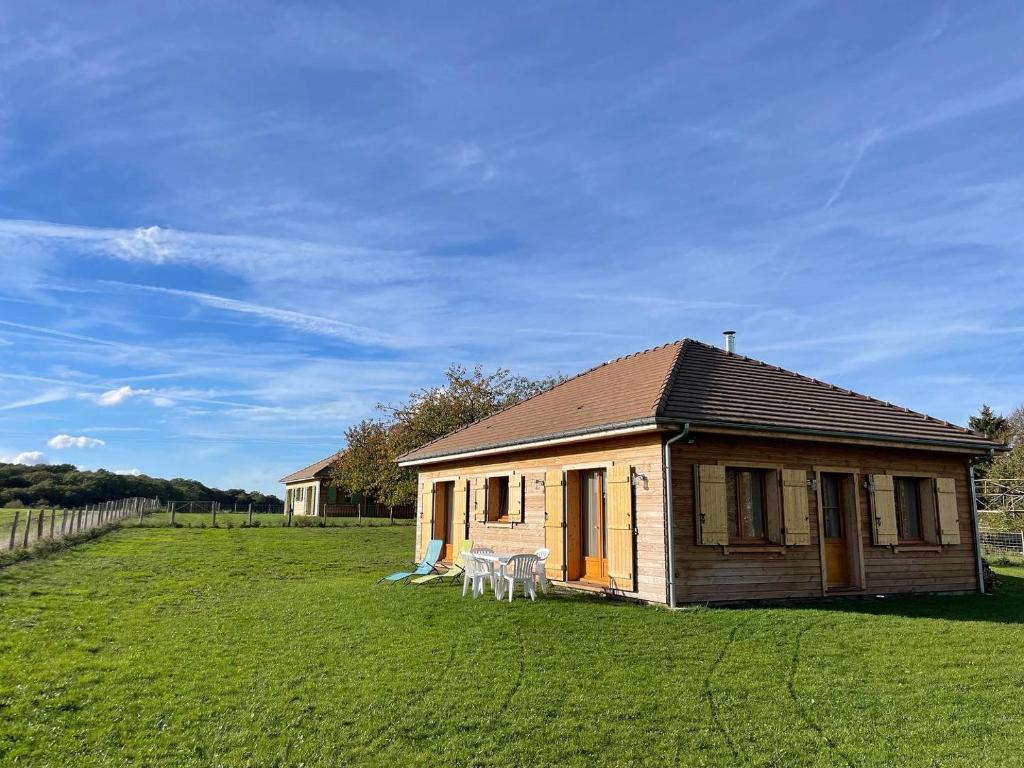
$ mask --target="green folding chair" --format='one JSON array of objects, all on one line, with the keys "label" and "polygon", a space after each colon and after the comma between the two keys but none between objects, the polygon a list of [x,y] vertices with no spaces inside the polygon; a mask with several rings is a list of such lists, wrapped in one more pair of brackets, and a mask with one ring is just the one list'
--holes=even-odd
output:
[{"label": "green folding chair", "polygon": [[413,572],[397,572],[381,578],[377,583],[384,581],[391,583],[397,583],[414,576],[421,576],[433,573],[435,570],[440,556],[443,543],[441,540],[430,540],[423,560]]},{"label": "green folding chair", "polygon": [[472,549],[473,544],[472,540],[464,540],[450,568],[443,573],[436,572],[421,576],[411,579],[409,583],[416,584],[423,584],[450,578],[453,582],[464,573],[463,560],[463,554]]}]

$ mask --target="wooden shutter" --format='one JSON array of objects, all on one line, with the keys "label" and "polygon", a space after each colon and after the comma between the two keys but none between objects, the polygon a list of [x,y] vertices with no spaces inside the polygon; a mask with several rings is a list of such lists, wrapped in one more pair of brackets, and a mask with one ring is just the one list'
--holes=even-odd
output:
[{"label": "wooden shutter", "polygon": [[893,479],[891,475],[877,474],[870,476],[872,503],[873,510],[872,525],[874,544],[882,546],[896,545],[898,541],[898,531],[896,519],[895,498]]},{"label": "wooden shutter", "polygon": [[421,486],[420,500],[419,545],[418,560],[425,556],[428,544],[432,536],[434,511],[434,486],[432,482],[424,482]]},{"label": "wooden shutter", "polygon": [[332,504],[337,504],[337,488],[331,484],[328,489],[327,503]]},{"label": "wooden shutter", "polygon": [[958,515],[955,482],[953,478],[935,478],[935,484],[936,500],[938,512],[939,530],[939,538],[941,545],[961,543]]},{"label": "wooden shutter", "polygon": [[545,472],[545,547],[550,551],[546,564],[546,573],[549,578],[561,580],[565,580],[565,568],[566,564],[564,546],[565,512],[564,508],[563,479],[563,473],[559,470]]},{"label": "wooden shutter", "polygon": [[515,473],[509,476],[508,483],[508,518],[511,523],[521,523],[523,519],[524,491],[524,479],[522,474]]},{"label": "wooden shutter", "polygon": [[454,483],[453,506],[453,513],[452,518],[455,529],[451,535],[453,549],[452,558],[457,557],[462,550],[463,543],[466,539],[468,520],[468,491],[466,481],[457,477]]},{"label": "wooden shutter", "polygon": [[810,545],[809,516],[809,509],[807,475],[804,470],[784,469],[781,471],[782,479],[783,513],[783,543],[787,545]]},{"label": "wooden shutter", "polygon": [[726,493],[726,468],[720,465],[698,465],[696,469],[697,481],[699,544],[704,545],[728,545],[728,519]]},{"label": "wooden shutter", "polygon": [[565,540],[566,561],[565,570],[565,580],[571,581],[580,579],[584,572],[584,566],[582,534],[582,472],[575,470],[564,472],[564,495],[566,527]]},{"label": "wooden shutter", "polygon": [[473,519],[477,522],[486,522],[486,517],[487,485],[486,478],[474,478],[473,515]]},{"label": "wooden shutter", "polygon": [[627,464],[615,464],[607,472],[606,515],[606,538],[609,584],[614,589],[631,592],[636,590],[634,567],[635,554],[634,539],[633,499],[631,477],[631,467]]}]

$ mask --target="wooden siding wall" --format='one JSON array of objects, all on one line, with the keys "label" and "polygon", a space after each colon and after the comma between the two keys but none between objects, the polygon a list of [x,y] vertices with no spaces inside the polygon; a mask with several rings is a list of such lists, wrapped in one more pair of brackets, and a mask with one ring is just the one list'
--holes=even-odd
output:
[{"label": "wooden siding wall", "polygon": [[870,493],[860,487],[858,516],[860,521],[866,593],[927,592],[971,592],[977,589],[967,458],[963,455],[753,438],[696,434],[692,445],[673,445],[673,501],[677,603],[691,602],[811,597],[822,596],[822,575],[819,544],[819,518],[817,494],[809,490],[810,516],[810,545],[787,547],[784,554],[754,553],[724,553],[722,546],[698,546],[694,502],[694,465],[724,462],[734,466],[774,464],[812,472],[815,467],[846,468],[857,473],[856,483],[861,484],[866,474],[893,472],[954,478],[961,544],[944,546],[941,552],[894,552],[892,548],[873,545],[871,537]]},{"label": "wooden siding wall", "polygon": [[[457,476],[464,480],[516,471],[524,475],[525,498],[523,522],[518,524],[476,521],[471,508],[469,537],[476,546],[489,546],[500,552],[532,552],[544,546],[545,489],[535,481],[544,479],[545,471],[605,466],[614,462],[627,462],[638,472],[647,476],[646,488],[641,484],[635,490],[637,573],[637,589],[633,596],[653,602],[666,602],[665,567],[665,535],[660,435],[648,434],[548,448],[423,467],[419,475],[420,484],[453,479]],[[423,547],[417,536],[417,552],[423,552]]]}]

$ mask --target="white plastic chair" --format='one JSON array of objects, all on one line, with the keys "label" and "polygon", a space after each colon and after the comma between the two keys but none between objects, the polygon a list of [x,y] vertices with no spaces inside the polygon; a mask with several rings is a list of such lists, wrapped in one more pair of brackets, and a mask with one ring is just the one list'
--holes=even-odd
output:
[{"label": "white plastic chair", "polygon": [[536,601],[536,592],[535,587],[538,556],[529,554],[522,554],[510,557],[501,574],[502,586],[500,593],[496,591],[496,597],[502,600],[507,589],[509,603],[513,600],[513,595],[517,584],[521,584],[525,595]]},{"label": "white plastic chair", "polygon": [[476,598],[485,591],[486,583],[490,582],[492,587],[496,592],[496,587],[493,563],[477,559],[472,552],[465,552],[463,556],[464,579],[462,595],[466,595],[468,589],[472,584],[472,596]]},{"label": "white plastic chair", "polygon": [[547,594],[548,591],[549,581],[546,575],[546,561],[550,553],[549,548],[540,548],[535,553],[538,559],[536,567],[536,579],[540,586],[543,593]]},{"label": "white plastic chair", "polygon": [[474,553],[492,555],[496,554],[494,549],[489,547],[481,546],[479,547],[473,547],[471,551]]}]

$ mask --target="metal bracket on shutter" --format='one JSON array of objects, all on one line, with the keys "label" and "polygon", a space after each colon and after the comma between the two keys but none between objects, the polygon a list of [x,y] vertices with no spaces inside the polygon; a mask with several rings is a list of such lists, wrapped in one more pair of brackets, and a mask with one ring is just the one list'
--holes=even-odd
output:
[{"label": "metal bracket on shutter", "polygon": [[647,475],[640,472],[634,472],[631,477],[631,482],[634,487],[638,487],[642,484],[642,490],[648,490],[649,488]]},{"label": "metal bracket on shutter", "polygon": [[817,489],[817,478],[809,478],[806,483],[808,488],[815,490]]}]

